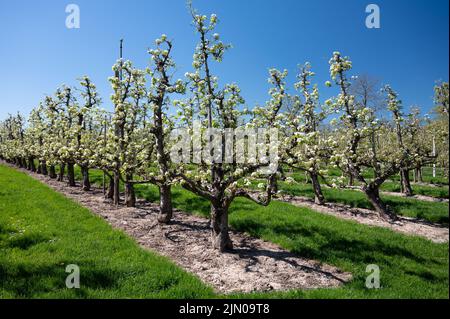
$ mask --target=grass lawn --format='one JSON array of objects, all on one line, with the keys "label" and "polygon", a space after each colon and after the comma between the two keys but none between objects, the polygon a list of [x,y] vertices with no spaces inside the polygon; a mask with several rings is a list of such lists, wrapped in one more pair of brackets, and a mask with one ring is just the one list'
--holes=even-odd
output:
[{"label": "grass lawn", "polygon": [[[437,176],[433,177],[433,167],[422,167],[422,175],[424,183],[437,184],[442,184],[448,186],[449,182],[448,177],[444,176],[444,168],[436,168],[436,175]],[[342,175],[342,171],[337,168],[328,167],[328,175],[337,177]],[[369,169],[365,169],[363,172],[363,176],[366,178],[373,178],[373,170]],[[399,174],[390,177],[391,180],[399,181],[400,179]],[[414,174],[412,170],[410,172],[410,178],[412,182],[413,180]],[[298,173],[294,173],[297,174],[302,175],[304,174]]]},{"label": "grass lawn", "polygon": [[[192,298],[209,297],[213,295],[212,290],[195,277],[183,271],[167,259],[142,249],[130,238],[121,231],[114,230],[104,221],[70,200],[24,174],[0,165],[0,298]],[[80,268],[80,289],[67,289],[65,285],[66,273],[65,268],[68,264],[77,264]]]},{"label": "grass lawn", "polygon": [[[437,198],[449,198],[449,186],[430,186],[418,184],[411,184],[414,194],[421,195],[429,196]],[[401,192],[400,184],[395,182],[385,182],[381,188],[382,191],[397,192]]]},{"label": "grass lawn", "polygon": [[[0,280],[1,284],[0,293],[3,297],[163,297],[209,297],[213,293],[197,280],[180,270],[165,259],[144,251],[120,231],[113,231],[105,222],[22,173],[0,166],[1,230]],[[449,277],[448,268],[448,244],[436,244],[421,238],[396,233],[386,229],[371,227],[317,213],[311,210],[275,201],[268,207],[261,207],[245,199],[238,199],[231,206],[230,223],[233,228],[276,243],[302,256],[331,264],[353,273],[355,279],[341,288],[268,293],[238,294],[230,297],[297,298],[448,298]],[[80,291],[64,289],[64,267],[60,267],[61,263],[77,263],[90,269],[88,278],[92,286]],[[208,216],[209,206],[206,201],[180,188],[173,188],[174,205],[188,212],[204,216]],[[378,264],[381,272],[381,289],[367,289],[364,284],[367,274],[365,270],[368,264]],[[159,198],[155,187],[140,184],[136,188],[138,195],[154,201]],[[11,248],[11,233],[19,238],[24,235],[39,239],[31,240],[32,244]],[[101,173],[93,170],[92,177],[95,182],[101,181]],[[20,229],[26,229],[25,234],[20,234]],[[15,182],[9,187],[8,180]]]},{"label": "grass lawn", "polygon": [[[233,203],[229,220],[233,228],[278,244],[285,248],[302,256],[331,264],[353,273],[355,280],[341,288],[250,295],[256,297],[346,298],[448,298],[448,244],[435,244],[422,238],[402,235],[386,229],[368,226],[317,213],[309,209],[296,207],[287,203],[274,201],[267,207],[261,207],[245,199],[238,199]],[[182,210],[204,216],[208,216],[209,208],[208,202],[179,188],[173,188],[174,205]],[[365,288],[366,268],[368,264],[376,264],[380,267],[382,289],[370,290]],[[154,202],[159,198],[155,186],[138,185],[137,194]]]},{"label": "grass lawn", "polygon": [[[381,195],[382,199],[391,207],[396,214],[404,216],[416,217],[445,225],[449,225],[449,204],[442,202],[428,202],[415,199],[395,196]],[[322,190],[327,202],[332,202],[346,204],[354,207],[371,209],[372,206],[363,193],[359,191],[346,189],[333,189],[324,187]],[[311,184],[300,183],[290,184],[280,182],[280,189],[291,195],[300,196],[305,196],[311,198],[315,198]]]},{"label": "grass lawn", "polygon": [[[414,194],[423,195],[438,198],[449,198],[449,189],[448,182],[442,177],[435,177],[436,183],[433,184],[440,184],[438,185],[433,185],[431,182],[432,176],[425,175],[424,179],[425,183],[429,183],[430,185],[419,184],[411,182],[411,186],[413,190]],[[399,178],[397,175],[390,178],[394,181],[386,181],[381,187],[382,191],[401,192]],[[305,184],[305,174],[296,172],[288,175],[295,179],[298,182]],[[341,176],[341,172],[335,169],[329,169],[330,176]],[[365,178],[371,178],[374,176],[367,171],[364,175]],[[425,168],[423,172],[428,172]],[[356,181],[354,185],[359,185]],[[348,182],[347,178],[344,179]]]}]

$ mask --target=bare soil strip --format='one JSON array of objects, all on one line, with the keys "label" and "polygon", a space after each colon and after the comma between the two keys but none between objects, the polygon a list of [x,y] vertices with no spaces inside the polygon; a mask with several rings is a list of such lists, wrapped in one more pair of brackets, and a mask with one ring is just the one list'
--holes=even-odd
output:
[{"label": "bare soil strip", "polygon": [[374,211],[368,209],[356,208],[347,205],[336,203],[327,203],[323,205],[314,204],[314,201],[306,197],[285,195],[279,198],[282,201],[298,206],[310,208],[318,212],[349,220],[352,220],[362,224],[374,226],[385,227],[402,233],[424,237],[436,243],[444,243],[449,241],[449,229],[441,225],[432,223],[414,218],[399,216],[399,220],[395,222],[388,222],[380,218],[380,216]]},{"label": "bare soil strip", "polygon": [[80,187],[70,187],[65,183],[50,179],[47,177],[22,170],[34,178],[48,185],[55,190],[74,200],[103,218],[113,226],[123,230],[132,237],[142,246],[170,258],[179,266],[196,275],[202,280],[213,287],[217,292],[226,293],[300,289],[325,288],[337,287],[351,280],[351,274],[334,267],[300,257],[287,251],[272,243],[261,240],[236,231],[231,231],[231,235],[235,248],[233,252],[222,254],[210,248],[210,232],[209,223],[207,219],[185,213],[175,209],[173,221],[168,225],[162,225],[157,222],[158,205],[142,200],[138,200],[136,208],[130,208],[123,205],[115,207],[109,201],[104,199],[102,191],[96,188],[88,192],[82,191]]}]

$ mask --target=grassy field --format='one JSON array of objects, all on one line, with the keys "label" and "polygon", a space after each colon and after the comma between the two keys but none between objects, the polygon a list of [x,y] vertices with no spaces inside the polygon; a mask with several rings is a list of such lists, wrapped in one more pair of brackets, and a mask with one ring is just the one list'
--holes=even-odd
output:
[{"label": "grassy field", "polygon": [[[428,196],[438,198],[449,198],[449,186],[430,186],[419,184],[414,184],[413,182],[412,187],[414,194]],[[399,182],[385,182],[381,188],[382,191],[397,192],[401,191]]]},{"label": "grassy field", "polygon": [[[431,181],[433,179],[431,175],[424,175],[424,183],[420,184],[411,182],[411,186],[414,194],[423,195],[438,198],[449,198],[449,188],[448,183],[444,177],[437,177],[435,178],[439,183],[432,184]],[[387,181],[381,185],[381,191],[400,192],[400,184],[398,176],[392,176],[393,181]],[[304,173],[293,173],[288,174],[301,184],[305,184],[305,177]],[[339,176],[342,174],[335,169],[330,170],[330,176]],[[372,174],[368,172],[364,174],[366,178],[370,178]],[[344,180],[348,182],[348,178]],[[424,169],[424,172],[428,171]],[[359,184],[355,182],[355,185]]]},{"label": "grassy field", "polygon": [[[167,259],[142,249],[130,238],[120,231],[114,230],[102,219],[26,175],[0,165],[0,298],[191,298],[212,297],[212,290],[195,277],[183,271]],[[65,285],[66,274],[65,267],[69,264],[77,264],[80,268],[81,289],[67,289]]]},{"label": "grassy field", "polygon": [[[142,250],[129,238],[118,231],[114,231],[103,221],[77,205],[23,174],[0,165],[0,230],[0,296],[5,297],[99,297],[103,298],[114,297],[209,297],[214,296],[210,289],[163,258]],[[353,273],[354,280],[339,289],[299,290],[287,292],[231,295],[231,297],[296,298],[448,298],[449,277],[448,268],[448,244],[436,244],[418,237],[402,235],[386,229],[371,227],[317,213],[309,209],[296,207],[286,203],[274,202],[268,207],[260,207],[247,200],[239,199],[231,206],[230,223],[233,228],[276,243],[297,254],[331,264]],[[174,206],[189,212],[203,216],[208,216],[209,206],[207,202],[179,188],[173,188]],[[64,288],[64,264],[75,263],[87,270],[89,286],[79,290],[69,290]],[[381,271],[381,289],[365,289],[366,268],[367,264],[377,264]],[[155,201],[158,197],[155,187],[140,184],[136,189],[139,196]],[[93,171],[93,181],[101,181],[101,173]]]},{"label": "grassy field", "polygon": [[[444,202],[428,202],[415,199],[395,196],[381,195],[382,199],[389,205],[396,214],[404,216],[416,217],[445,225],[449,224],[449,204]],[[372,206],[366,197],[364,193],[356,190],[340,189],[323,188],[323,193],[327,202],[342,203],[354,207],[371,209]],[[280,189],[291,195],[300,196],[305,196],[311,198],[315,198],[311,184],[300,183],[288,184],[280,182]]]},{"label": "grassy field", "polygon": [[[448,244],[435,244],[421,238],[399,234],[386,229],[368,226],[317,213],[311,210],[275,201],[267,207],[261,207],[243,198],[235,201],[231,208],[230,223],[233,228],[278,244],[285,248],[302,256],[335,265],[354,274],[355,278],[352,282],[339,289],[324,289],[305,291],[294,291],[287,293],[255,294],[251,296],[258,297],[270,296],[275,297],[330,298],[448,298]],[[207,217],[210,207],[206,201],[179,188],[174,188],[173,193],[174,205],[182,210]],[[382,290],[367,290],[364,285],[367,274],[365,270],[368,264],[377,264],[381,270]],[[139,185],[136,190],[139,195],[153,201],[158,199],[157,190],[151,186]]]},{"label": "grassy field", "polygon": [[[436,177],[433,177],[433,167],[423,167],[422,172],[423,182],[425,183],[436,184],[449,185],[448,177],[444,176],[444,172],[443,168],[436,168]],[[337,168],[328,168],[328,175],[337,177],[342,175],[342,172]],[[373,178],[373,172],[369,169],[366,169],[363,173],[364,178]],[[400,179],[398,174],[391,177],[390,179],[394,181],[399,181]],[[410,171],[410,178],[413,182],[413,171]]]}]

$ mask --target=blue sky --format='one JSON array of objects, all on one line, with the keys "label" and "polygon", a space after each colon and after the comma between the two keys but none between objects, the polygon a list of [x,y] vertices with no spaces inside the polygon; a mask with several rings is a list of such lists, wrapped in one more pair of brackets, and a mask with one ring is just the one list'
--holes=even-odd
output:
[{"label": "blue sky", "polygon": [[[352,74],[370,74],[397,90],[406,108],[412,105],[420,105],[426,113],[432,105],[433,86],[436,80],[448,81],[449,57],[449,2],[445,0],[333,1],[329,0],[194,0],[194,5],[203,14],[217,13],[220,20],[218,31],[224,41],[233,45],[233,49],[227,53],[222,64],[213,66],[213,72],[220,77],[221,83],[234,82],[239,84],[248,107],[263,103],[267,97],[267,70],[272,67],[290,70],[289,81],[292,85],[298,64],[310,61],[317,74],[315,80],[319,85],[322,98],[327,98],[336,92],[324,86],[324,82],[329,79],[328,60],[334,50],[351,57],[354,67]],[[80,76],[89,75],[96,84],[107,109],[111,108],[109,97],[111,92],[107,79],[112,74],[111,67],[117,58],[119,38],[124,38],[124,56],[141,68],[148,64],[147,48],[153,46],[154,40],[165,32],[174,42],[174,57],[177,63],[177,77],[183,77],[184,73],[191,70],[192,54],[197,40],[193,30],[184,0],[130,0],[126,1],[98,0],[46,0],[38,1],[20,0],[10,1],[0,0],[0,59],[2,63],[2,78],[0,88],[0,119],[19,110],[26,115],[47,94],[52,94],[61,83],[73,85]],[[65,6],[71,2],[79,5],[81,13],[81,29],[67,29],[65,25]],[[365,7],[370,3],[378,4],[381,10],[381,29],[367,29]]]}]

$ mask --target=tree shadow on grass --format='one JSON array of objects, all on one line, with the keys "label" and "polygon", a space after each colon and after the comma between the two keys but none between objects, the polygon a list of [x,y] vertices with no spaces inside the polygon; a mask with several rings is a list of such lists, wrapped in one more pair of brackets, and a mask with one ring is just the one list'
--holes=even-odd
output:
[{"label": "tree shadow on grass", "polygon": [[[387,265],[392,265],[393,260],[397,258],[408,259],[413,262],[422,265],[430,263],[445,266],[445,263],[437,260],[424,258],[403,247],[384,241],[374,238],[363,239],[347,238],[342,236],[342,233],[318,226],[309,225],[305,227],[299,224],[268,225],[249,219],[241,219],[233,222],[233,228],[239,231],[244,231],[254,236],[261,237],[265,234],[271,236],[275,235],[275,238],[286,239],[293,246],[290,251],[302,257],[324,261],[329,261],[335,258],[349,261],[354,264],[358,263],[364,265],[380,262]],[[304,239],[314,244],[305,244]]]},{"label": "tree shadow on grass", "polygon": [[31,248],[31,247],[40,243],[47,242],[51,239],[48,237],[38,233],[25,233],[27,234],[23,234],[15,236],[9,239],[5,243],[7,247],[14,248],[18,248],[24,250]]},{"label": "tree shadow on grass", "polygon": [[[4,260],[0,260],[0,289],[6,291],[10,295],[19,298],[32,298],[47,293],[53,293],[59,296],[64,290],[69,290],[66,286],[66,279],[69,274],[65,270],[66,265],[72,262],[54,263],[42,265],[31,263],[27,263],[9,262]],[[118,280],[126,274],[107,268],[98,266],[91,262],[80,262],[77,264],[80,268],[80,289],[70,289],[70,294],[75,297],[80,298],[88,297],[89,294],[88,289],[94,289],[98,290],[115,288],[118,284]]]},{"label": "tree shadow on grass", "polygon": [[201,197],[195,195],[187,196],[180,191],[176,190],[172,192],[172,197],[174,206],[183,211],[189,213],[196,213],[204,217],[208,217],[210,212],[210,205],[209,201]]},{"label": "tree shadow on grass", "polygon": [[[418,212],[416,217],[418,218],[439,226],[447,227],[448,229],[449,223],[449,215],[438,215],[432,212],[428,213],[430,209],[425,207],[423,210]],[[417,211],[417,205],[421,205],[420,201],[406,201],[398,202],[385,197],[384,202],[392,208],[395,213],[400,214],[402,210],[406,210]]]},{"label": "tree shadow on grass", "polygon": [[405,273],[409,275],[419,277],[426,281],[430,282],[434,282],[436,283],[441,281],[442,280],[430,272],[426,270],[422,270],[414,271],[406,270]]}]

